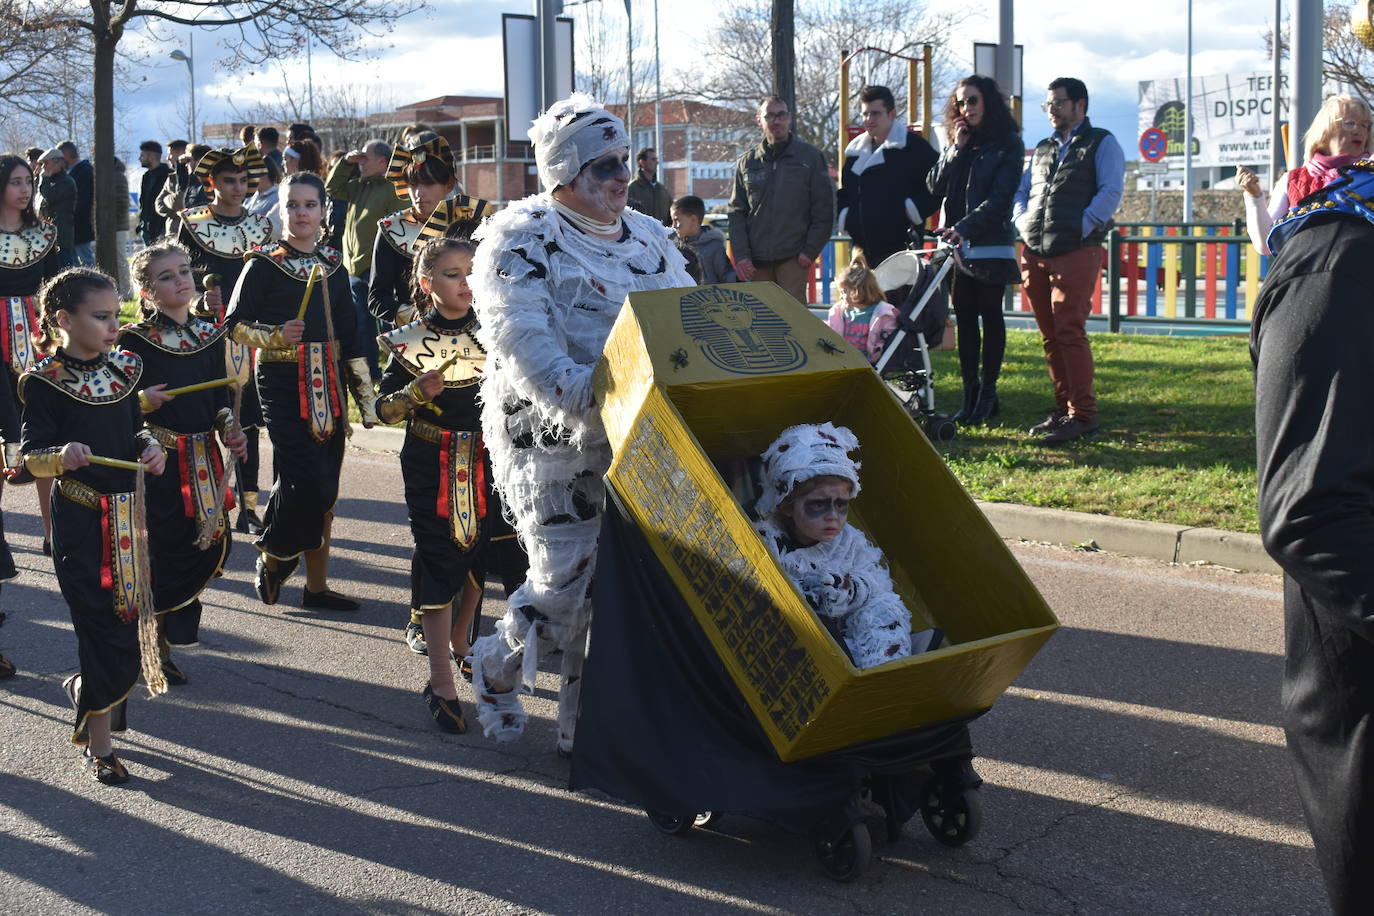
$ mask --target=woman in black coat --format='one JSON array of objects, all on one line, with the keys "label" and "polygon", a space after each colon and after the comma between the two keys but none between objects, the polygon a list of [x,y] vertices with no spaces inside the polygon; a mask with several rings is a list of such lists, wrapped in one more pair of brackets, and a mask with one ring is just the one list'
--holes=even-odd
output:
[{"label": "woman in black coat", "polygon": [[996,388],[1005,352],[1006,333],[1002,310],[1006,284],[1019,282],[1011,217],[1013,199],[1023,170],[1024,148],[1019,129],[994,79],[976,75],[962,79],[949,100],[944,117],[948,141],[937,164],[928,177],[929,188],[944,207],[942,237],[958,248],[951,287],[951,298],[957,322],[959,356],[964,393],[962,408],[953,419],[971,425],[985,422],[1000,410]]}]

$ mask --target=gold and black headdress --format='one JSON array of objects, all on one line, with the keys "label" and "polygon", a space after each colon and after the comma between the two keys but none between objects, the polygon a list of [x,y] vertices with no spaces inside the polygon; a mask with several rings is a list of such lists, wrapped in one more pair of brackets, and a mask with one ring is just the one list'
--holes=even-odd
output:
[{"label": "gold and black headdress", "polygon": [[212,149],[203,156],[193,174],[204,183],[209,178],[213,169],[225,159],[232,160],[235,166],[240,167],[246,172],[250,190],[255,188],[258,183],[268,172],[266,164],[259,150],[252,147],[246,147],[236,150],[232,150],[220,148]]},{"label": "gold and black headdress", "polygon": [[452,172],[456,173],[456,165],[454,156],[446,138],[436,135],[420,144],[407,149],[397,146],[393,152],[387,168],[386,178],[392,182],[398,196],[404,197],[407,193],[409,186],[405,176],[405,169],[411,162],[422,163],[426,157],[434,156],[444,161]]},{"label": "gold and black headdress", "polygon": [[441,202],[420,230],[416,244],[432,239],[457,234],[470,234],[486,216],[490,216],[494,209],[488,201],[463,195],[457,195]]}]

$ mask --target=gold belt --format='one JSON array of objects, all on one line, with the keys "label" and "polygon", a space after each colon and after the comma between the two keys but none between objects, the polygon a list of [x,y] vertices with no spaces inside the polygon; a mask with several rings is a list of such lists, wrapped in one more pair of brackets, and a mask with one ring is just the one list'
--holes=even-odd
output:
[{"label": "gold belt", "polygon": [[299,361],[299,353],[297,347],[293,346],[288,348],[266,348],[259,351],[258,357],[260,362],[286,362],[295,363]]},{"label": "gold belt", "polygon": [[449,431],[444,428],[416,417],[412,417],[408,422],[407,431],[424,441],[434,444],[441,444],[444,432]]},{"label": "gold belt", "polygon": [[192,433],[180,433],[150,424],[145,424],[149,432],[168,450],[177,450],[179,437],[184,435],[189,438],[204,437],[212,435],[208,432]]},{"label": "gold belt", "polygon": [[59,493],[70,500],[88,508],[98,510],[100,506],[101,497],[105,495],[92,487],[72,478],[59,477],[55,482]]}]

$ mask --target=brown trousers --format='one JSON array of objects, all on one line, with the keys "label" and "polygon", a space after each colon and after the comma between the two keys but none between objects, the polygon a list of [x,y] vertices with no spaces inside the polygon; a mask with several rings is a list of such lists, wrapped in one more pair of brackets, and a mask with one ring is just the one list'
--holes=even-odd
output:
[{"label": "brown trousers", "polygon": [[806,293],[806,283],[810,268],[801,266],[794,257],[782,261],[754,262],[756,269],[753,281],[771,281],[775,283],[803,304],[807,304]]},{"label": "brown trousers", "polygon": [[1041,334],[1057,407],[1082,420],[1091,420],[1096,416],[1097,406],[1093,388],[1094,366],[1090,343],[1086,334],[1086,321],[1091,311],[1092,294],[1102,261],[1102,248],[1093,244],[1055,257],[1038,257],[1023,246],[1021,257],[1023,283]]}]

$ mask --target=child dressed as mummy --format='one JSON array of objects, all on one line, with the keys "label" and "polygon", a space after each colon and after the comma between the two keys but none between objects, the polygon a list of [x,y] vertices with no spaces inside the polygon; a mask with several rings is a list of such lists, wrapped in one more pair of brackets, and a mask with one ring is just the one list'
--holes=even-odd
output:
[{"label": "child dressed as mummy", "polygon": [[571,753],[590,610],[589,593],[611,452],[592,393],[592,372],[628,293],[692,285],[681,257],[658,220],[626,209],[631,144],[622,121],[584,94],[553,103],[529,130],[543,192],[513,204],[487,221],[475,235],[481,241],[470,280],[481,325],[477,336],[489,355],[482,389],[484,438],[493,463],[493,482],[530,560],[527,580],[508,600],[508,611],[492,634],[473,643],[474,686],[479,720],[487,736],[510,741],[520,736],[527,720],[517,693],[532,690],[539,656],[562,649],[557,748],[563,754]]},{"label": "child dressed as mummy", "polygon": [[860,445],[851,430],[826,423],[818,425],[797,425],[786,430],[762,455],[762,494],[755,507],[762,520],[755,526],[780,565],[845,649],[856,667],[867,668],[905,657],[925,648],[938,646],[939,632],[932,629],[912,636],[910,614],[896,594],[882,554],[859,529],[847,523],[850,501],[860,493],[858,465],[848,455]]}]

